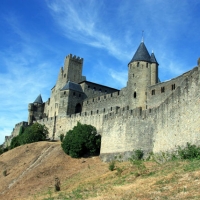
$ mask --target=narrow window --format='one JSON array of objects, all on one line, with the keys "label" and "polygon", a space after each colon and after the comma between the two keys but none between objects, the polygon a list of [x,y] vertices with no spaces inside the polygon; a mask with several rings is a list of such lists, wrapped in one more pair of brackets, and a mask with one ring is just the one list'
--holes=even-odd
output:
[{"label": "narrow window", "polygon": [[64,79],[66,76],[66,74],[64,74]]},{"label": "narrow window", "polygon": [[89,88],[90,88],[89,84],[88,87]]},{"label": "narrow window", "polygon": [[100,97],[98,97],[98,100],[100,100]]},{"label": "narrow window", "polygon": [[155,90],[156,89],[152,90],[152,95],[155,95]]},{"label": "narrow window", "polygon": [[104,99],[106,99],[106,96],[104,94]]},{"label": "narrow window", "polygon": [[175,84],[172,85],[172,90],[175,90]]},{"label": "narrow window", "polygon": [[113,96],[111,92],[111,98]]},{"label": "narrow window", "polygon": [[135,91],[133,96],[134,96],[135,99],[136,97],[136,93]]},{"label": "narrow window", "polygon": [[103,90],[99,89],[99,93],[100,92]]},{"label": "narrow window", "polygon": [[107,90],[105,90],[105,93],[107,93]]},{"label": "narrow window", "polygon": [[96,87],[94,87],[93,90],[96,91]]},{"label": "narrow window", "polygon": [[111,110],[112,112],[112,108],[111,106]]},{"label": "narrow window", "polygon": [[94,99],[93,97],[93,101],[94,103]]},{"label": "narrow window", "polygon": [[66,91],[64,91],[64,96],[66,93]]},{"label": "narrow window", "polygon": [[134,78],[134,73],[133,76]]},{"label": "narrow window", "polygon": [[75,96],[75,92],[73,92],[73,96]]},{"label": "narrow window", "polygon": [[97,115],[99,112],[99,110],[97,110]]},{"label": "narrow window", "polygon": [[165,91],[165,87],[161,87],[161,93],[164,93]]},{"label": "narrow window", "polygon": [[118,91],[118,96],[120,93],[120,91]]},{"label": "narrow window", "polygon": [[104,107],[103,112],[105,112],[105,108]]},{"label": "narrow window", "polygon": [[148,63],[146,63],[146,68],[148,68]]},{"label": "narrow window", "polygon": [[139,62],[137,62],[137,67],[139,67]]},{"label": "narrow window", "polygon": [[93,114],[92,110],[91,112],[91,116]]}]

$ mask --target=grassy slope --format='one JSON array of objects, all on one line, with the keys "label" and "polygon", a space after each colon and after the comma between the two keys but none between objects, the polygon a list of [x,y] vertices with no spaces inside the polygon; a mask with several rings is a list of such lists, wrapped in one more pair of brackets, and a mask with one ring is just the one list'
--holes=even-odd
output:
[{"label": "grassy slope", "polygon": [[[59,142],[54,143],[46,142],[37,142],[39,143],[30,144],[22,146],[0,155],[0,199],[12,200],[17,199],[42,199],[93,199],[97,200],[120,199],[188,199],[200,199],[200,193],[199,189],[200,183],[200,161],[172,161],[161,165],[151,161],[144,163],[145,167],[130,164],[130,162],[116,162],[114,171],[109,170],[109,163],[102,163],[98,157],[77,159],[73,159],[63,153]],[[54,192],[54,181],[55,177],[59,177],[61,184],[61,192]],[[3,172],[6,168],[8,175],[4,177]]]}]

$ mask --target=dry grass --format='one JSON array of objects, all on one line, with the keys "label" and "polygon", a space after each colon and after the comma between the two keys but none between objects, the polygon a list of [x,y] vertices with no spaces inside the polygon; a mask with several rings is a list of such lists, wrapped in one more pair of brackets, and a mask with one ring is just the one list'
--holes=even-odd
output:
[{"label": "dry grass", "polygon": [[[145,168],[139,167],[135,165],[131,165],[130,162],[116,162],[116,168],[113,172],[109,170],[109,163],[102,163],[98,157],[77,159],[73,159],[63,153],[60,147],[60,143],[41,142],[23,146],[7,152],[0,156],[0,167],[1,171],[7,170],[7,177],[1,173],[0,182],[0,199],[12,200],[15,199],[27,199],[32,200],[36,199],[40,200],[65,199],[113,200],[132,199],[151,200],[158,199],[200,199],[200,194],[199,190],[200,182],[200,161],[172,161],[161,165],[152,161],[145,162]],[[61,184],[61,192],[54,192],[54,180],[55,176],[59,177]]]}]

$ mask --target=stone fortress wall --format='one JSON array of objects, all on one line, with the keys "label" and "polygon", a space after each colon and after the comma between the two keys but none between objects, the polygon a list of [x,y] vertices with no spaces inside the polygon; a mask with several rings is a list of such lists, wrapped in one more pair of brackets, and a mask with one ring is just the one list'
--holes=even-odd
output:
[{"label": "stone fortress wall", "polygon": [[[139,47],[128,66],[129,69],[127,86],[119,90],[87,81],[82,72],[83,59],[70,55],[66,57],[64,68],[61,68],[56,85],[52,88],[50,97],[47,102],[43,103],[41,99],[32,103],[35,110],[29,110],[29,119],[32,119],[29,124],[37,122],[46,125],[49,130],[50,138],[59,139],[60,134],[64,134],[75,126],[78,121],[84,124],[89,124],[95,126],[98,132],[102,137],[100,157],[105,161],[109,161],[117,155],[121,155],[125,161],[131,154],[133,150],[142,149],[145,153],[152,152],[156,153],[175,150],[179,146],[184,146],[188,142],[195,144],[200,145],[200,113],[198,112],[200,108],[200,81],[199,77],[200,71],[200,63],[198,60],[198,67],[176,78],[165,82],[158,82],[158,64],[153,53],[151,57],[142,41]],[[41,117],[41,106],[44,105],[44,112]]]}]

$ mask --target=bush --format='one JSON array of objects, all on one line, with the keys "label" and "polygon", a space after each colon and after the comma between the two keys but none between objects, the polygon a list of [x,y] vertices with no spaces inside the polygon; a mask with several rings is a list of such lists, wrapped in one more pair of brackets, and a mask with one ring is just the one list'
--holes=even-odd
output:
[{"label": "bush", "polygon": [[114,171],[115,167],[115,161],[111,161],[109,164],[109,169],[110,171]]},{"label": "bush", "polygon": [[35,123],[30,126],[24,129],[25,128],[21,129],[20,128],[19,135],[15,137],[11,140],[11,149],[15,148],[16,147],[24,144],[36,142],[41,141],[47,140],[46,139],[48,135],[48,131],[45,125],[42,125],[38,123]]},{"label": "bush", "polygon": [[95,155],[100,153],[101,136],[97,134],[96,128],[90,125],[82,124],[79,122],[78,121],[77,126],[74,127],[73,130],[68,131],[66,135],[63,140],[61,145],[64,152],[74,158],[78,158],[83,156],[86,155]]},{"label": "bush", "polygon": [[200,159],[200,147],[195,146],[197,145],[192,145],[189,143],[188,142],[185,148],[178,147],[178,155],[179,155],[181,159]]},{"label": "bush", "polygon": [[17,136],[13,138],[12,138],[10,146],[11,150],[12,149],[16,147],[21,145],[20,140],[20,136],[19,135]]},{"label": "bush", "polygon": [[142,160],[144,154],[142,150],[136,150],[132,152],[134,153],[133,154],[131,158],[129,159],[134,160]]},{"label": "bush", "polygon": [[62,142],[64,138],[64,134],[60,134],[59,138],[60,136],[60,141]]}]

